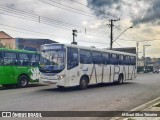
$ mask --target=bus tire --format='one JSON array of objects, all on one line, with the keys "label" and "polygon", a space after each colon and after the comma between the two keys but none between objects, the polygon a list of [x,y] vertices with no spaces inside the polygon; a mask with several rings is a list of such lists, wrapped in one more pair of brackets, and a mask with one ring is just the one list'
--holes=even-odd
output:
[{"label": "bus tire", "polygon": [[82,77],[81,77],[79,85],[79,88],[82,90],[86,89],[88,86],[88,79],[84,76]]},{"label": "bus tire", "polygon": [[2,87],[6,88],[10,89],[8,88],[13,88],[14,84],[2,84]]},{"label": "bus tire", "polygon": [[27,87],[29,82],[29,78],[25,75],[21,75],[18,80],[18,87],[21,88]]},{"label": "bus tire", "polygon": [[122,84],[123,82],[123,74],[120,74],[118,78],[117,84]]}]

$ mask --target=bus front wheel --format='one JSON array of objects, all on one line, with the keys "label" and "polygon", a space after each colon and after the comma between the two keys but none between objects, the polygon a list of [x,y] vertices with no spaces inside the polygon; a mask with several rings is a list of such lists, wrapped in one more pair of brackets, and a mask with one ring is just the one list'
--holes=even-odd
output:
[{"label": "bus front wheel", "polygon": [[18,87],[23,88],[28,86],[29,78],[27,76],[23,75],[21,75],[18,80]]},{"label": "bus front wheel", "polygon": [[79,88],[82,90],[86,89],[88,86],[88,79],[86,77],[82,77],[80,80]]}]

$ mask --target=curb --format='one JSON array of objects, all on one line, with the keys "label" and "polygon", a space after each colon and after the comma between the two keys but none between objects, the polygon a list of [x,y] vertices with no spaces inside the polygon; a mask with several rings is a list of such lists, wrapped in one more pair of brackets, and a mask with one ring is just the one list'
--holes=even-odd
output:
[{"label": "curb", "polygon": [[[160,101],[160,97],[159,97],[155,99],[150,101],[135,108],[128,111],[140,111],[145,110],[145,109],[154,105],[158,102]],[[128,120],[128,118],[122,117],[115,117],[111,118],[111,120]]]},{"label": "curb", "polygon": [[157,98],[148,102],[137,107],[129,111],[141,111],[147,108],[160,101],[160,97]]}]

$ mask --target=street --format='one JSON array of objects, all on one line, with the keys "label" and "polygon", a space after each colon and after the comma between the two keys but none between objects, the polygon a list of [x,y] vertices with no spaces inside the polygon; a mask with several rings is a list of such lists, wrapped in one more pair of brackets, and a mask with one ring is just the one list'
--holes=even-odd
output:
[{"label": "street", "polygon": [[130,110],[138,106],[156,98],[159,97],[160,89],[160,74],[155,74],[149,73],[147,74],[138,74],[136,79],[124,82],[124,84],[120,85],[107,84],[105,85],[95,85],[89,86],[89,88],[85,90],[79,90],[78,88],[74,88],[58,89],[56,86],[52,85],[37,85],[33,84],[26,88],[22,88],[20,89],[16,88],[12,89],[8,89],[0,88],[0,110],[3,111],[111,111]]}]

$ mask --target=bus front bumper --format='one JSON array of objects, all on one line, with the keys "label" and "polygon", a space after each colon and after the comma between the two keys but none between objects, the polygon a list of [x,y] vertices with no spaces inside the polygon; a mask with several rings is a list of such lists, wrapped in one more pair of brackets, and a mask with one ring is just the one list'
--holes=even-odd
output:
[{"label": "bus front bumper", "polygon": [[44,84],[52,84],[64,86],[64,76],[62,79],[62,77],[48,76],[40,76],[39,81],[39,83]]}]

